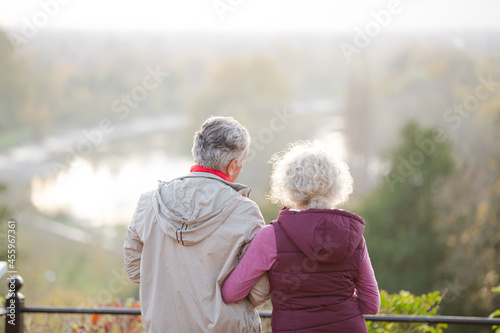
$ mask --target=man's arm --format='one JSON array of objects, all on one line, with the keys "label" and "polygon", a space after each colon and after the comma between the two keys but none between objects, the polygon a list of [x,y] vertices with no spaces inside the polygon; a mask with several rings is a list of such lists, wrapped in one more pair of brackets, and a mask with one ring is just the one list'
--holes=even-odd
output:
[{"label": "man's arm", "polygon": [[262,275],[259,279],[252,287],[252,288],[247,296],[248,300],[256,307],[263,305],[265,301],[269,299],[271,295],[271,292],[267,272]]},{"label": "man's arm", "polygon": [[143,245],[132,223],[128,228],[124,246],[124,255],[126,271],[128,276],[130,280],[136,283],[140,283],[140,264]]},{"label": "man's arm", "polygon": [[127,274],[130,280],[136,283],[140,283],[140,265],[143,246],[143,242],[140,237],[136,229],[136,226],[138,222],[143,215],[145,208],[144,202],[146,198],[143,194],[138,202],[131,224],[128,228],[124,245],[124,257]]},{"label": "man's arm", "polygon": [[226,303],[230,303],[240,301],[248,295],[249,301],[255,306],[262,304],[270,297],[270,288],[266,272],[272,267],[276,258],[276,246],[274,230],[273,226],[267,226],[260,231],[252,241],[241,261],[224,283],[223,290],[223,298]]}]

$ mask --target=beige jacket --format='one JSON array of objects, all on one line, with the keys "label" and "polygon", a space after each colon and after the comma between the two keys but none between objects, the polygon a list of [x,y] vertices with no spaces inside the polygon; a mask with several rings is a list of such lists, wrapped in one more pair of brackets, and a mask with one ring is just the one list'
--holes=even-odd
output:
[{"label": "beige jacket", "polygon": [[124,248],[126,271],[132,282],[140,283],[140,296],[143,324],[148,333],[169,332],[261,332],[261,322],[255,306],[263,303],[270,295],[267,276],[255,285],[248,299],[228,305],[223,302],[221,291],[224,280],[236,266],[249,243],[265,223],[257,205],[248,196],[250,189],[243,185],[226,182],[219,177],[210,173],[196,172],[167,183],[161,182],[157,190],[146,193],[141,196],[127,233]]}]

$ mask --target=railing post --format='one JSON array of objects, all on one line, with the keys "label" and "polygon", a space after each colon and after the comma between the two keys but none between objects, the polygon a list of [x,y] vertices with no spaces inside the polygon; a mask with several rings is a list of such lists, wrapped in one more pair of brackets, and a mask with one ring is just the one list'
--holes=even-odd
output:
[{"label": "railing post", "polygon": [[21,276],[14,275],[7,278],[8,284],[8,293],[6,297],[6,310],[8,311],[5,318],[5,333],[24,333],[24,322],[23,313],[21,309],[24,307],[24,295],[19,292],[24,282]]}]

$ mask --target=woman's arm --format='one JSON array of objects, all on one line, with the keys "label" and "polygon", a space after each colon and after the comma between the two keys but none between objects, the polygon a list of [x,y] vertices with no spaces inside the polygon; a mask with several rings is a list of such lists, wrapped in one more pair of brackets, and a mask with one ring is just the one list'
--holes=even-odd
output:
[{"label": "woman's arm", "polygon": [[360,266],[360,270],[358,280],[356,281],[357,299],[363,314],[377,314],[380,308],[380,296],[377,283],[364,238],[363,239],[363,252]]},{"label": "woman's arm", "polygon": [[270,269],[276,260],[276,242],[274,228],[269,225],[259,231],[259,232],[251,242],[241,261],[225,281],[222,289],[223,298],[226,303],[231,303],[240,301],[246,297],[254,285],[264,273]]}]

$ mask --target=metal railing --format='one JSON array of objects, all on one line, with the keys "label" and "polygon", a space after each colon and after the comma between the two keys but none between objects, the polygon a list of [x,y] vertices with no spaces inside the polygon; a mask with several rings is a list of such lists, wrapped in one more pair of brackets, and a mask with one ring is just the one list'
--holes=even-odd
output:
[{"label": "metal railing", "polygon": [[[69,307],[24,307],[24,296],[19,291],[23,284],[23,280],[20,276],[16,276],[15,278],[8,280],[9,290],[15,290],[9,293],[6,298],[6,307],[0,310],[0,314],[5,316],[5,333],[24,333],[23,313],[29,313],[75,314],[97,314],[120,315],[141,315],[141,311],[137,308],[122,309],[112,308],[91,308]],[[406,315],[364,315],[365,320],[377,322],[396,322],[407,323],[448,324],[488,326],[500,325],[500,318],[471,317],[461,316],[428,316]],[[259,316],[265,318],[271,318],[272,311],[260,311]]]}]

